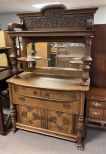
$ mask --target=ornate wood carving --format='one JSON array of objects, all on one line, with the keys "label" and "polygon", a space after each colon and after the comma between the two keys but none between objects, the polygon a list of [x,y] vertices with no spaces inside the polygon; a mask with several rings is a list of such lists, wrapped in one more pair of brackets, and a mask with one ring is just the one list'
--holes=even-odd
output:
[{"label": "ornate wood carving", "polygon": [[12,129],[15,133],[16,129],[16,110],[15,105],[12,104],[10,108],[10,111],[12,123]]},{"label": "ornate wood carving", "polygon": [[94,12],[96,11],[96,7],[95,9],[78,9],[81,11],[75,10],[66,10],[64,6],[60,5],[61,6],[53,6],[46,8],[43,9],[41,13],[31,13],[24,15],[26,14],[18,14],[21,18],[23,21],[25,29],[26,30],[32,31],[37,29],[40,28],[65,28],[82,29],[92,29],[93,24],[93,20]]},{"label": "ornate wood carving", "polygon": [[77,139],[78,149],[80,150],[84,150],[83,140],[84,128],[84,118],[83,117],[79,117],[77,127]]},{"label": "ornate wood carving", "polygon": [[68,133],[66,134],[71,134],[72,128],[71,129],[72,119],[72,115],[70,114],[65,113],[57,111],[48,111],[48,118],[49,116],[48,123],[48,129],[59,132]]},{"label": "ornate wood carving", "polygon": [[47,111],[42,109],[30,107],[31,106],[20,106],[18,107],[19,109],[19,116],[22,118],[18,121],[21,123],[26,125],[30,125],[34,127],[48,128],[47,127]]}]

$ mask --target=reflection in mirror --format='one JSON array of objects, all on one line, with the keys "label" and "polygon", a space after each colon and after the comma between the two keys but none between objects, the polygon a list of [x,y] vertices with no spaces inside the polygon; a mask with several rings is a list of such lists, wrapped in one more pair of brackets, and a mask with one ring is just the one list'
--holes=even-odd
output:
[{"label": "reflection in mirror", "polygon": [[[84,56],[85,46],[83,43],[64,42],[36,42],[35,45],[36,53],[37,51],[36,56],[38,56],[42,57],[42,59],[38,61],[36,66],[39,67],[53,67],[70,68],[75,68],[79,69],[82,68],[82,57]],[[29,43],[27,46],[27,56],[29,55],[31,50],[32,50],[32,43]]]}]

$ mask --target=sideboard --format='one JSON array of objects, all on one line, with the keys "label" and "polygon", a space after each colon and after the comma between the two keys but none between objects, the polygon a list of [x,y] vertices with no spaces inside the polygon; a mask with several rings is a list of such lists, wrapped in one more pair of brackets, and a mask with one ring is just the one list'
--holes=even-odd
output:
[{"label": "sideboard", "polygon": [[[10,95],[11,103],[11,115],[13,127],[13,131],[16,131],[17,128],[39,133],[57,137],[77,142],[78,148],[83,150],[84,146],[83,145],[86,134],[85,103],[85,92],[89,90],[89,85],[90,79],[89,74],[90,64],[92,60],[90,56],[92,38],[93,36],[92,25],[93,27],[93,20],[94,14],[97,8],[80,9],[72,10],[68,10],[62,5],[57,6],[51,6],[44,8],[38,13],[27,13],[17,14],[21,17],[22,24],[15,24],[9,25],[9,34],[13,42],[14,50],[11,56],[13,67],[14,77],[8,80],[9,86]],[[51,42],[51,41],[62,42],[60,41],[67,42],[65,41],[77,43],[80,42],[85,44],[85,51],[84,55],[82,59],[83,64],[82,69],[60,68],[56,68],[51,67],[47,68],[36,68],[36,62],[29,61],[33,65],[29,65],[34,68],[29,68],[27,56],[26,49],[27,44],[31,42],[35,43],[40,41],[44,41]],[[24,58],[17,58],[16,41],[15,43],[16,37],[22,37],[23,43]],[[19,60],[26,60],[23,74],[19,74],[17,65]],[[22,31],[14,31],[15,27],[22,28]]]}]

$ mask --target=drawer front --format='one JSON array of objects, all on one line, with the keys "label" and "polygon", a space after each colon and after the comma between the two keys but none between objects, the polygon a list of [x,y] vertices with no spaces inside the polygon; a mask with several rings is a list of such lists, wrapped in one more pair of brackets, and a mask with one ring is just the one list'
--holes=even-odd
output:
[{"label": "drawer front", "polygon": [[79,112],[79,108],[80,102],[70,102],[58,101],[54,101],[42,99],[36,98],[26,97],[21,95],[15,94],[17,95],[14,95],[13,99],[13,103],[15,104],[28,105],[33,107],[46,108],[44,109],[56,110],[60,111],[67,112],[75,114],[78,114]]},{"label": "drawer front", "polygon": [[29,96],[36,96],[40,97],[40,89],[27,87],[23,86],[18,86],[14,85],[12,89],[13,93],[13,96],[15,92],[16,93]]},{"label": "drawer front", "polygon": [[104,120],[106,121],[106,110],[104,110],[104,114],[103,119]]},{"label": "drawer front", "polygon": [[89,117],[92,118],[100,120],[104,119],[103,118],[103,110],[91,108],[89,110]]},{"label": "drawer front", "polygon": [[41,90],[41,97],[43,98],[52,99],[66,101],[72,101],[72,102],[76,101],[80,101],[80,93],[78,92],[73,92],[75,91],[71,92],[66,92],[60,91],[46,90]]},{"label": "drawer front", "polygon": [[99,109],[106,109],[106,102],[94,101],[90,101],[90,105],[91,107],[95,107]]},{"label": "drawer front", "polygon": [[72,123],[73,125],[72,120],[72,115],[70,114],[65,113],[57,111],[48,111],[48,129],[54,131],[55,131],[59,133],[72,134]]}]

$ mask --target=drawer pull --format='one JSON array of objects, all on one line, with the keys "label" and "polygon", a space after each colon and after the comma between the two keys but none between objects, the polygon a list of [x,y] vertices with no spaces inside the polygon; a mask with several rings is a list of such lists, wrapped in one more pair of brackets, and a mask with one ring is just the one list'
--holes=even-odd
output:
[{"label": "drawer pull", "polygon": [[93,115],[98,116],[102,114],[99,112],[92,112]]},{"label": "drawer pull", "polygon": [[25,97],[23,96],[19,96],[19,100],[22,102],[26,101],[25,100]]},{"label": "drawer pull", "polygon": [[63,107],[66,109],[70,109],[70,104],[68,103],[63,103]]},{"label": "drawer pull", "polygon": [[99,107],[101,106],[101,104],[96,102],[97,103],[93,103],[94,106]]}]

